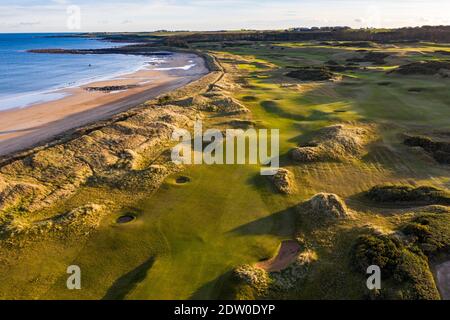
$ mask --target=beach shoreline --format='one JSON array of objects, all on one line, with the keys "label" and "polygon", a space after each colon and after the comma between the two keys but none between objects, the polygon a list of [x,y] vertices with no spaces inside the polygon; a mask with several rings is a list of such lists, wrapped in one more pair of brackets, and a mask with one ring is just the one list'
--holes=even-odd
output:
[{"label": "beach shoreline", "polygon": [[146,68],[131,74],[123,75],[109,80],[93,82],[79,87],[64,89],[59,92],[66,95],[60,99],[33,105],[21,108],[17,108],[0,111],[0,156],[5,156],[28,149],[49,141],[67,131],[109,118],[163,94],[167,93],[184,86],[200,78],[209,72],[203,58],[192,53],[173,53],[162,64],[151,64]]}]

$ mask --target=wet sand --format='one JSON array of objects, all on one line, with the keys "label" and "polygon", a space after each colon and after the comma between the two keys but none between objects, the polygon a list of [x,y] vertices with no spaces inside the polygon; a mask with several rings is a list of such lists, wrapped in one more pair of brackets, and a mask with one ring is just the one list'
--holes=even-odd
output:
[{"label": "wet sand", "polygon": [[440,264],[436,266],[436,275],[437,285],[441,294],[443,300],[450,300],[450,261],[447,261],[447,262]]},{"label": "wet sand", "polygon": [[[132,74],[125,75],[111,80],[92,83],[81,87],[63,90],[68,96],[58,100],[34,105],[29,107],[0,111],[0,156],[7,155],[30,148],[37,145],[51,140],[55,137],[69,130],[76,128],[101,120],[105,120],[116,114],[127,110],[162,94],[172,91],[200,78],[208,72],[203,59],[193,54],[176,53],[168,58],[168,62],[157,66],[149,65],[148,69],[144,69]],[[100,88],[109,86],[128,86],[132,87],[126,90],[107,92],[87,90],[87,88],[96,87]],[[196,65],[187,70],[181,68],[192,64]],[[167,68],[179,68],[171,70],[157,70]]]}]

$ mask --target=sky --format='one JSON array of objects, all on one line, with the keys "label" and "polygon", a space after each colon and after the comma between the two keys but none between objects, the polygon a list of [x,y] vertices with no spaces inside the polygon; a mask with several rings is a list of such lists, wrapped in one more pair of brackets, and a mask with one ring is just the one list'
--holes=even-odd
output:
[{"label": "sky", "polygon": [[197,30],[284,29],[294,27],[333,26],[350,26],[355,28],[368,27],[393,27],[435,25],[450,25],[450,0],[183,0],[31,0],[0,0],[0,32],[110,32],[170,30]]}]

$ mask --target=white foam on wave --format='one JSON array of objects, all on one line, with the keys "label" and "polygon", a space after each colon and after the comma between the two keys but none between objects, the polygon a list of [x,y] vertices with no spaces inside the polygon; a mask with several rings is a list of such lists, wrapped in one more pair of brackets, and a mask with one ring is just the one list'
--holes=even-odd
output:
[{"label": "white foam on wave", "polygon": [[163,63],[165,60],[158,57],[145,57],[141,63],[111,74],[83,78],[77,81],[65,84],[45,90],[4,96],[0,96],[0,111],[17,108],[23,108],[38,104],[59,100],[70,95],[71,94],[63,90],[81,87],[96,82],[107,81],[117,79],[123,76],[135,73],[140,71],[149,69],[149,63]]},{"label": "white foam on wave", "polygon": [[32,93],[10,96],[3,98],[0,97],[0,111],[16,108],[24,108],[36,104],[48,102],[58,100],[63,98],[69,95],[68,93],[64,92],[32,92]]},{"label": "white foam on wave", "polygon": [[186,71],[191,69],[192,68],[196,66],[196,64],[189,64],[184,66],[178,67],[168,67],[164,68],[162,67],[158,68],[154,68],[153,70],[160,71],[165,71],[178,70],[182,70]]}]

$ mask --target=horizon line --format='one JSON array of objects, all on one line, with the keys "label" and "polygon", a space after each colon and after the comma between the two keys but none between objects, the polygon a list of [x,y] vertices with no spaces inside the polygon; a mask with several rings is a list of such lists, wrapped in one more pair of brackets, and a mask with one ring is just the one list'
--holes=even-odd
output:
[{"label": "horizon line", "polygon": [[221,32],[254,31],[290,31],[294,29],[308,29],[312,31],[320,31],[320,29],[333,28],[348,28],[348,30],[381,30],[385,29],[389,30],[393,30],[409,28],[441,27],[450,27],[450,24],[424,24],[426,25],[416,26],[388,27],[363,27],[357,28],[346,26],[333,25],[325,26],[317,27],[319,26],[307,27],[300,26],[298,27],[294,27],[275,29],[260,29],[256,28],[228,29],[206,30],[185,30],[181,29],[177,30],[171,30],[165,29],[141,31],[50,31],[28,32],[24,31],[18,32],[10,32],[0,31],[0,34],[46,34],[44,33],[53,34],[81,34],[110,33],[146,33],[169,32],[214,32]]}]

